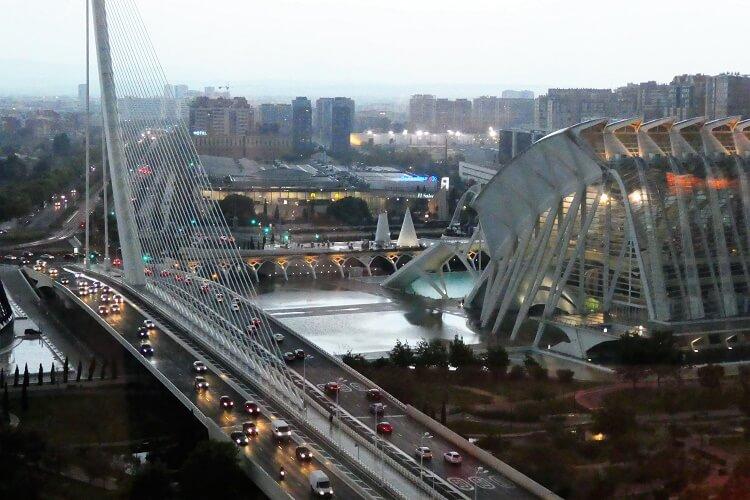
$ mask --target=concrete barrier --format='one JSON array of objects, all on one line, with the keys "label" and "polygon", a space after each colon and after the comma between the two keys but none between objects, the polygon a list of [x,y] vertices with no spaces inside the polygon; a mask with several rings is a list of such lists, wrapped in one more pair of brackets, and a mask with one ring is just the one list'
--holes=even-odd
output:
[{"label": "concrete barrier", "polygon": [[523,489],[543,499],[556,500],[562,500],[559,496],[484,450],[470,442],[430,417],[410,405],[406,405],[406,414],[449,442],[465,453],[470,455],[488,465]]}]

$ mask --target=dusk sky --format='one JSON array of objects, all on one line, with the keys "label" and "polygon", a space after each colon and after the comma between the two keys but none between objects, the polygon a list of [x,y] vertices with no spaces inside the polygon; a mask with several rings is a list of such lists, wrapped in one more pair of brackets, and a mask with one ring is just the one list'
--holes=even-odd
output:
[{"label": "dusk sky", "polygon": [[[700,72],[714,74],[725,71],[750,72],[744,38],[750,5],[744,0],[689,1],[681,0],[631,0],[627,2],[526,0],[509,2],[502,0],[275,0],[261,2],[246,0],[136,0],[170,81],[195,87],[229,85],[233,93],[254,96],[334,93],[350,95],[401,96],[416,92],[433,92],[447,96],[495,94],[506,88],[527,88],[538,91],[551,87],[610,87],[648,80],[668,82],[674,74]],[[0,40],[1,94],[74,94],[76,85],[83,80],[83,0],[2,0]]]}]

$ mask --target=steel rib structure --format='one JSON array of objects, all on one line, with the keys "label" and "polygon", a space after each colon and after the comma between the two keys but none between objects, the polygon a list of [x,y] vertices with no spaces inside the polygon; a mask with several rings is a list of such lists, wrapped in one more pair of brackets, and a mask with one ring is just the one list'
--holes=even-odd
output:
[{"label": "steel rib structure", "polygon": [[653,324],[674,327],[699,322],[739,318],[750,314],[750,185],[748,181],[750,150],[750,121],[732,117],[712,121],[696,118],[680,122],[667,118],[645,123],[638,119],[589,121],[546,136],[502,168],[473,201],[491,260],[466,300],[466,307],[478,309],[481,325],[495,332],[506,331],[515,340],[529,316],[541,320],[532,342],[539,344],[546,324],[556,317],[598,315],[606,321],[631,325]]}]

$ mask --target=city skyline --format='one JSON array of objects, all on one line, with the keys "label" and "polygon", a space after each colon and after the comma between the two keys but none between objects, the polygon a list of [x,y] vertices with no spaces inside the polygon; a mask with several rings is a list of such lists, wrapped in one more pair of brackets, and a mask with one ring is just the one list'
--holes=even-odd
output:
[{"label": "city skyline", "polygon": [[[557,6],[536,2],[507,6],[477,0],[458,6],[438,6],[419,0],[404,6],[387,1],[365,7],[347,6],[339,0],[328,0],[309,5],[292,0],[278,2],[253,11],[239,3],[226,0],[226,9],[198,9],[195,0],[170,0],[148,5],[142,0],[136,0],[147,26],[161,28],[150,33],[169,79],[196,87],[230,84],[236,96],[342,95],[403,98],[416,91],[458,97],[467,94],[498,94],[504,89],[527,88],[538,93],[550,87],[610,87],[645,80],[667,81],[673,74],[743,72],[736,62],[742,60],[741,44],[728,44],[719,51],[710,50],[708,41],[730,32],[740,32],[742,16],[725,16],[725,11],[742,4],[733,0],[721,2],[725,7],[704,12],[693,6],[670,1],[654,5],[635,0],[615,23],[601,23],[592,2],[584,1]],[[0,94],[71,95],[83,76],[83,6],[79,3],[42,0],[30,6],[15,0],[3,8],[8,22],[0,38],[4,46],[17,48],[6,52],[1,61],[8,70],[0,86]],[[666,40],[680,43],[682,50],[665,58],[652,46],[655,39]],[[639,14],[646,8],[655,16],[670,21],[643,28]],[[33,19],[36,32],[56,32],[54,43],[47,37],[27,37]],[[225,26],[207,39],[196,26]],[[335,30],[325,28],[331,20],[345,13],[352,22],[335,24]],[[640,59],[637,67],[620,61],[625,54]],[[225,15],[233,6],[237,16]],[[496,46],[498,56],[487,57]]]}]

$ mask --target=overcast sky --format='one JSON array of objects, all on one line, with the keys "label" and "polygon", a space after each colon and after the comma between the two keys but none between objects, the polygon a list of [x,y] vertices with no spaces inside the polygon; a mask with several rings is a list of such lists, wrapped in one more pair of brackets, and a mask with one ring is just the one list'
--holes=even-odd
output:
[{"label": "overcast sky", "polygon": [[[268,0],[136,0],[170,81],[195,86],[230,84],[233,94],[271,95],[340,93],[349,95],[400,96],[424,90],[450,96],[498,93],[505,88],[528,88],[537,91],[551,87],[613,87],[632,81],[669,81],[674,74],[700,72],[713,74],[725,71],[750,72],[750,61],[745,40],[750,4],[747,0],[628,0],[624,2],[597,0]],[[83,0],[0,0],[0,94],[75,94],[75,85],[83,80]]]}]

